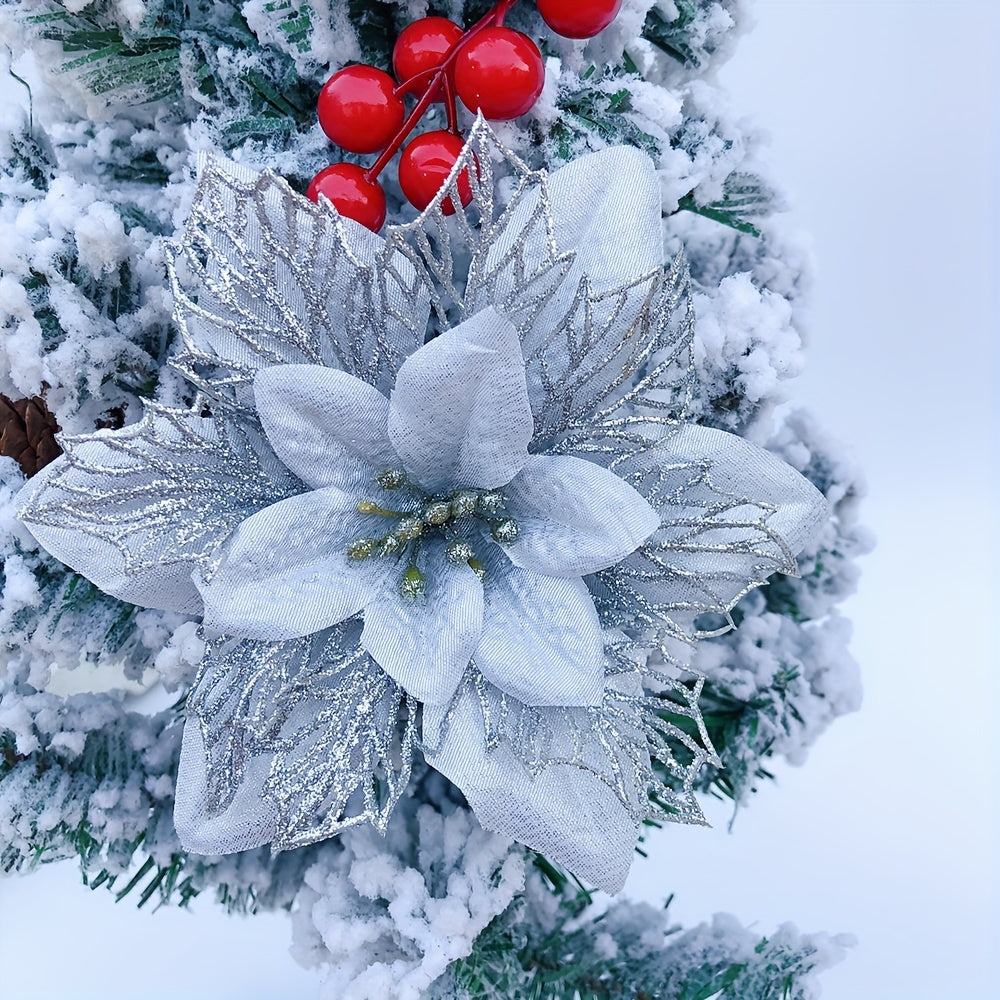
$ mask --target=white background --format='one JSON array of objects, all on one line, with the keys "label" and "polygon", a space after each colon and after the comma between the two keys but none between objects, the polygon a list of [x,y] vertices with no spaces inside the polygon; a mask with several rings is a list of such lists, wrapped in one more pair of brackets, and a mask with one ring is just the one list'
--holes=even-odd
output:
[{"label": "white background", "polygon": [[[863,712],[836,723],[801,769],[778,767],[778,785],[764,787],[727,834],[728,808],[714,811],[715,830],[669,829],[658,835],[651,860],[637,863],[628,891],[657,903],[674,891],[673,916],[689,925],[724,909],[766,934],[789,918],[804,930],[851,931],[858,947],[823,979],[825,1000],[985,1000],[996,995],[986,958],[999,939],[997,867],[996,656],[998,443],[998,134],[1000,6],[991,0],[758,0],[758,23],[722,74],[737,106],[771,131],[774,172],[788,192],[795,224],[812,235],[819,268],[810,327],[809,370],[794,392],[859,457],[870,484],[865,520],[879,535],[879,549],[866,560],[860,593],[845,609],[856,625],[853,653],[862,664],[866,693]],[[214,1000],[291,1000],[315,996],[315,982],[288,959],[286,918],[226,919],[206,900],[190,914],[165,909],[151,915],[79,887],[75,867],[64,865],[0,882],[0,995],[4,1000],[210,997]]]}]

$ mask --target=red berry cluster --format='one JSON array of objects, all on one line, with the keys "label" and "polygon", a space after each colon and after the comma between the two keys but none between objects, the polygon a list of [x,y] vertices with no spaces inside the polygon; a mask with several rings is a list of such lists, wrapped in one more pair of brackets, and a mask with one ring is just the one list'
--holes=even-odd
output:
[{"label": "red berry cluster", "polygon": [[[444,102],[448,128],[423,133],[405,146],[399,164],[399,182],[407,199],[420,211],[430,204],[454,166],[465,144],[459,131],[456,96],[470,110],[492,120],[511,120],[527,112],[536,103],[544,84],[544,66],[538,47],[528,36],[502,25],[506,15],[518,0],[501,0],[468,31],[442,17],[424,17],[407,26],[397,39],[392,56],[395,78],[371,65],[351,65],[335,73],[321,89],[317,108],[320,125],[333,142],[354,153],[381,153],[371,168],[338,162],[319,172],[309,185],[306,195],[316,202],[322,193],[342,214],[377,232],[385,221],[386,197],[377,179],[433,103]],[[619,11],[622,0],[536,0],[541,17],[556,32],[568,38],[591,38],[610,24]],[[465,169],[459,176],[458,193],[464,206],[471,200],[471,183]],[[455,207],[448,198],[441,205],[446,214],[454,214]],[[405,96],[417,98],[414,106],[407,115]]]}]

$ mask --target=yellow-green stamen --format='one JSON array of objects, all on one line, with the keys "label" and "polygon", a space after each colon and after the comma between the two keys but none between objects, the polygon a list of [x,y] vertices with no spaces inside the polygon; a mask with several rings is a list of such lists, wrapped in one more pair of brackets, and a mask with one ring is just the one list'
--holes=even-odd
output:
[{"label": "yellow-green stamen", "polygon": [[481,580],[486,576],[485,564],[477,558],[472,544],[463,537],[454,537],[459,530],[457,522],[472,518],[486,524],[496,542],[509,545],[518,537],[519,527],[513,519],[503,516],[507,500],[502,491],[461,488],[450,495],[429,497],[417,486],[409,481],[404,470],[392,467],[375,475],[375,484],[385,490],[405,490],[415,504],[410,510],[398,510],[384,507],[374,499],[362,499],[356,506],[360,514],[396,520],[396,524],[384,536],[359,538],[347,547],[348,558],[354,562],[374,558],[407,556],[407,567],[400,579],[398,593],[407,600],[417,600],[426,593],[426,578],[417,565],[421,542],[427,536],[452,536],[446,547],[446,559],[454,565],[468,565]]}]

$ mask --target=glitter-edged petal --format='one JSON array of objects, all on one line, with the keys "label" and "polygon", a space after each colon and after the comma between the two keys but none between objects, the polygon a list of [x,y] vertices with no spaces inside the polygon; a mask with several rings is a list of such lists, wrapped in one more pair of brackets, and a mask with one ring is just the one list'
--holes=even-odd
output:
[{"label": "glitter-edged petal", "polygon": [[[482,710],[474,694],[466,687],[447,714],[438,706],[424,709],[424,739],[433,748],[427,751],[428,762],[460,788],[484,828],[509,836],[565,866],[577,876],[612,894],[622,889],[634,854],[638,825],[611,788],[595,772],[570,764],[552,763],[534,777],[504,741],[488,750]],[[559,718],[553,715],[553,725],[559,727]]]},{"label": "glitter-edged petal", "polygon": [[[648,156],[633,147],[619,146],[578,158],[547,176],[547,193],[555,243],[561,252],[574,254],[570,278],[561,285],[562,296],[555,296],[544,313],[557,323],[560,309],[565,309],[574,295],[578,277],[586,276],[595,295],[601,295],[662,266],[663,246],[660,219],[661,196],[654,166]],[[513,243],[524,240],[523,258],[529,274],[541,269],[552,253],[547,231],[535,223],[543,193],[541,186],[535,186],[520,200],[489,247],[486,266],[495,266],[511,253]],[[508,279],[512,286],[517,276],[512,273]]]},{"label": "glitter-edged petal", "polygon": [[475,572],[467,566],[457,566],[447,562],[439,545],[426,564],[426,593],[419,599],[405,599],[400,596],[396,577],[391,577],[384,592],[365,609],[365,624],[361,644],[378,663],[407,693],[425,703],[445,704],[452,698],[482,633],[483,613],[483,588]]},{"label": "glitter-edged petal", "polygon": [[661,192],[653,162],[643,153],[631,147],[615,147],[579,158],[548,176],[542,183],[520,188],[494,228],[470,279],[475,308],[488,301],[513,320],[521,335],[528,387],[538,435],[545,438],[590,413],[626,375],[637,370],[652,334],[652,313],[664,257],[660,215]]},{"label": "glitter-edged petal", "polygon": [[[395,804],[408,783],[416,735],[417,707],[358,645],[362,624],[356,617],[322,632],[281,643],[225,638],[207,641],[202,667],[188,696],[184,775],[193,777],[194,791],[185,784],[180,811],[188,828],[214,830],[213,853],[243,849],[239,839],[258,813],[270,817],[257,800],[261,797],[274,807],[277,820],[271,841],[279,851],[314,843],[365,821],[384,831]],[[203,757],[204,781],[196,769],[199,748]],[[250,823],[241,823],[241,815],[249,813]],[[242,789],[254,790],[249,799]]]},{"label": "glitter-edged petal", "polygon": [[623,622],[635,620],[637,608],[644,608],[652,635],[671,620],[690,630],[693,619],[705,613],[723,615],[748,592],[764,583],[774,572],[796,573],[795,556],[829,517],[829,504],[810,482],[776,456],[726,432],[688,424],[668,437],[660,427],[648,428],[649,445],[622,458],[616,472],[635,486],[659,512],[662,526],[629,557],[590,580],[606,612]]},{"label": "glitter-edged petal", "polygon": [[271,445],[282,462],[297,476],[314,489],[332,486],[355,490],[369,484],[375,472],[396,465],[397,459],[386,434],[389,400],[370,385],[341,371],[316,365],[283,365],[261,370],[254,380],[254,395],[258,414]]},{"label": "glitter-edged petal", "polygon": [[409,474],[429,491],[458,487],[493,488],[507,484],[525,464],[533,429],[520,344],[512,324],[493,310],[487,308],[463,324],[440,335],[407,359],[400,371],[390,402],[389,437]]},{"label": "glitter-edged petal", "polygon": [[570,456],[533,456],[505,491],[508,497],[507,511],[520,528],[517,539],[505,549],[516,565],[550,576],[581,577],[613,565],[635,550],[660,524],[659,516],[640,493],[612,473],[594,463]]},{"label": "glitter-edged petal", "polygon": [[253,375],[261,368],[284,363],[313,363],[344,370],[388,393],[402,360],[421,344],[426,326],[430,294],[425,277],[377,234],[293,192],[285,180],[270,171],[259,173],[219,156],[199,156],[198,185],[182,242],[165,251],[175,299],[175,317],[182,336],[182,352],[173,362],[208,394],[223,402],[247,403]]},{"label": "glitter-edged petal", "polygon": [[317,632],[356,614],[375,596],[393,567],[385,559],[351,560],[346,552],[350,543],[371,532],[371,518],[357,513],[357,499],[333,486],[296,496],[263,510],[241,524],[226,547],[222,564],[209,580],[195,579],[205,603],[204,627],[210,632],[254,639],[284,640]]},{"label": "glitter-edged petal", "polygon": [[182,848],[195,854],[222,855],[254,848],[271,842],[276,834],[278,823],[277,809],[262,795],[271,760],[269,753],[257,756],[246,765],[239,785],[225,809],[217,813],[210,810],[207,776],[207,762],[200,721],[196,717],[185,724],[177,779],[174,812],[174,823]]},{"label": "glitter-edged petal", "polygon": [[20,519],[48,551],[111,595],[134,605],[193,614],[201,613],[201,599],[190,577],[193,569],[210,561],[215,549],[247,516],[290,495],[297,483],[275,458],[258,427],[220,415],[204,418],[198,412],[149,404],[142,420],[125,428],[63,439],[66,453],[30,480],[17,497]]},{"label": "glitter-edged petal", "polygon": [[582,580],[547,577],[512,565],[500,552],[487,559],[483,632],[475,654],[475,662],[485,677],[502,690],[527,704],[541,706],[600,705],[604,691],[603,638],[591,595]]}]

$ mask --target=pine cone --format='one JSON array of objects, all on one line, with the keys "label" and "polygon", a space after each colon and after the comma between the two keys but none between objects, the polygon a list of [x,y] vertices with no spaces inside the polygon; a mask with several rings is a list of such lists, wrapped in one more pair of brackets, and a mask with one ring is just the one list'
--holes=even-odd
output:
[{"label": "pine cone", "polygon": [[14,400],[0,393],[0,455],[16,459],[26,476],[32,476],[56,458],[62,451],[53,435],[61,429],[41,396]]}]

